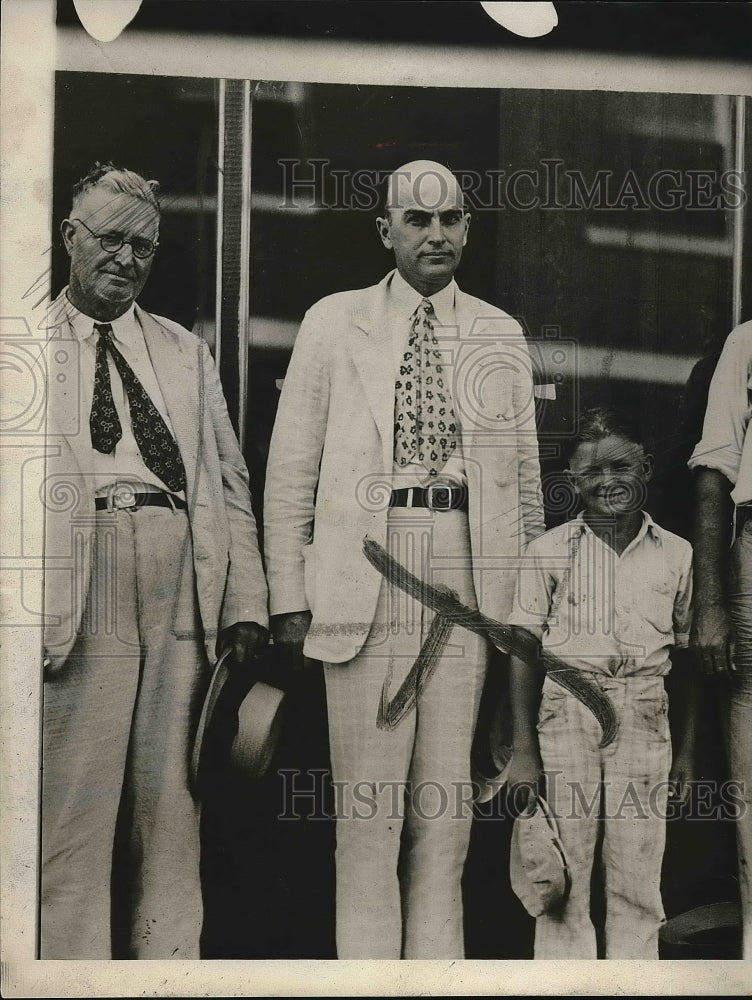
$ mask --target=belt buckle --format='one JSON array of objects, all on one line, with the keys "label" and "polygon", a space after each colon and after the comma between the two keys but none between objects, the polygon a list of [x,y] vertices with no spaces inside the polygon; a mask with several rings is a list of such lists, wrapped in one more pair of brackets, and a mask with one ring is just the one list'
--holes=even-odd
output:
[{"label": "belt buckle", "polygon": [[136,495],[133,489],[127,486],[120,486],[114,488],[108,495],[108,506],[107,508],[109,512],[121,510],[130,511],[135,511],[139,508],[136,502]]},{"label": "belt buckle", "polygon": [[[432,484],[426,488],[426,498],[429,509],[441,512],[446,512],[452,510],[452,486],[444,484]],[[446,505],[434,499],[437,492],[440,491],[446,492]]]}]

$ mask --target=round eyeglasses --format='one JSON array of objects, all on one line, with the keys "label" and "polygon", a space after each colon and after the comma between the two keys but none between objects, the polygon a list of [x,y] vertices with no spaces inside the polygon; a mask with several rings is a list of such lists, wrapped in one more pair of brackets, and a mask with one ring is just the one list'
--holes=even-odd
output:
[{"label": "round eyeglasses", "polygon": [[130,244],[134,256],[140,259],[146,259],[152,256],[159,245],[158,241],[152,241],[147,238],[138,236],[127,239],[116,233],[110,233],[98,234],[91,230],[81,219],[74,218],[70,221],[79,222],[93,237],[99,240],[101,246],[104,251],[113,254],[117,253],[125,243]]}]

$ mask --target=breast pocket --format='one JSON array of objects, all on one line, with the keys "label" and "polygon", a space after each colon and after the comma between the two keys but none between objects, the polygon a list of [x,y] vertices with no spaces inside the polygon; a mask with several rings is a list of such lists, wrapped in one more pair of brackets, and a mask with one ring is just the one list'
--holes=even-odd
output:
[{"label": "breast pocket", "polygon": [[640,610],[642,619],[653,628],[662,634],[670,634],[673,630],[673,611],[676,588],[671,581],[662,581],[658,583],[652,583],[648,582],[638,588],[637,604]]},{"label": "breast pocket", "polygon": [[508,424],[514,425],[515,416],[514,399],[514,381],[516,373],[515,367],[505,355],[492,345],[483,345],[461,353],[453,373],[452,387],[455,409],[462,425],[468,431],[474,430],[491,431],[498,430]]}]

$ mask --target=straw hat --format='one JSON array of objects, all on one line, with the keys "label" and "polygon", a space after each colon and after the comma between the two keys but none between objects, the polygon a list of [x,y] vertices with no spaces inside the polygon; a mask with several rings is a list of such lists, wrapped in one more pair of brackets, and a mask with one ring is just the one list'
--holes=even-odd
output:
[{"label": "straw hat", "polygon": [[231,765],[253,780],[261,779],[268,774],[278,743],[283,721],[286,671],[278,648],[270,645],[266,647],[250,667],[236,666],[229,661],[230,650],[225,650],[218,660],[205,698],[194,743],[190,772],[193,789],[201,794],[210,768]]},{"label": "straw hat", "polygon": [[571,881],[556,822],[545,800],[539,795],[530,811],[520,814],[515,820],[512,836],[510,858],[510,879],[513,890],[531,916],[538,917],[566,899],[571,885]]}]

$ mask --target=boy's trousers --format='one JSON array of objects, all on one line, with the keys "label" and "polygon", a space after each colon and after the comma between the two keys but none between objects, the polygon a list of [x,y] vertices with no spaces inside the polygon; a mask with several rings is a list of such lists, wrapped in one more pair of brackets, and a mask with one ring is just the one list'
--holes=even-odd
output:
[{"label": "boy's trousers", "polygon": [[605,958],[618,959],[658,959],[658,931],[665,918],[659,890],[664,847],[671,746],[667,714],[667,700],[662,677],[615,677],[587,674],[614,703],[619,723],[617,738],[610,746],[600,749],[601,728],[593,715],[583,704],[548,678],[544,682],[538,725],[541,754],[546,775],[546,796],[556,817],[572,881],[568,900],[536,921],[535,958],[596,959],[596,932],[590,918],[591,874],[599,836],[599,816],[603,818],[602,860],[606,899]]}]

